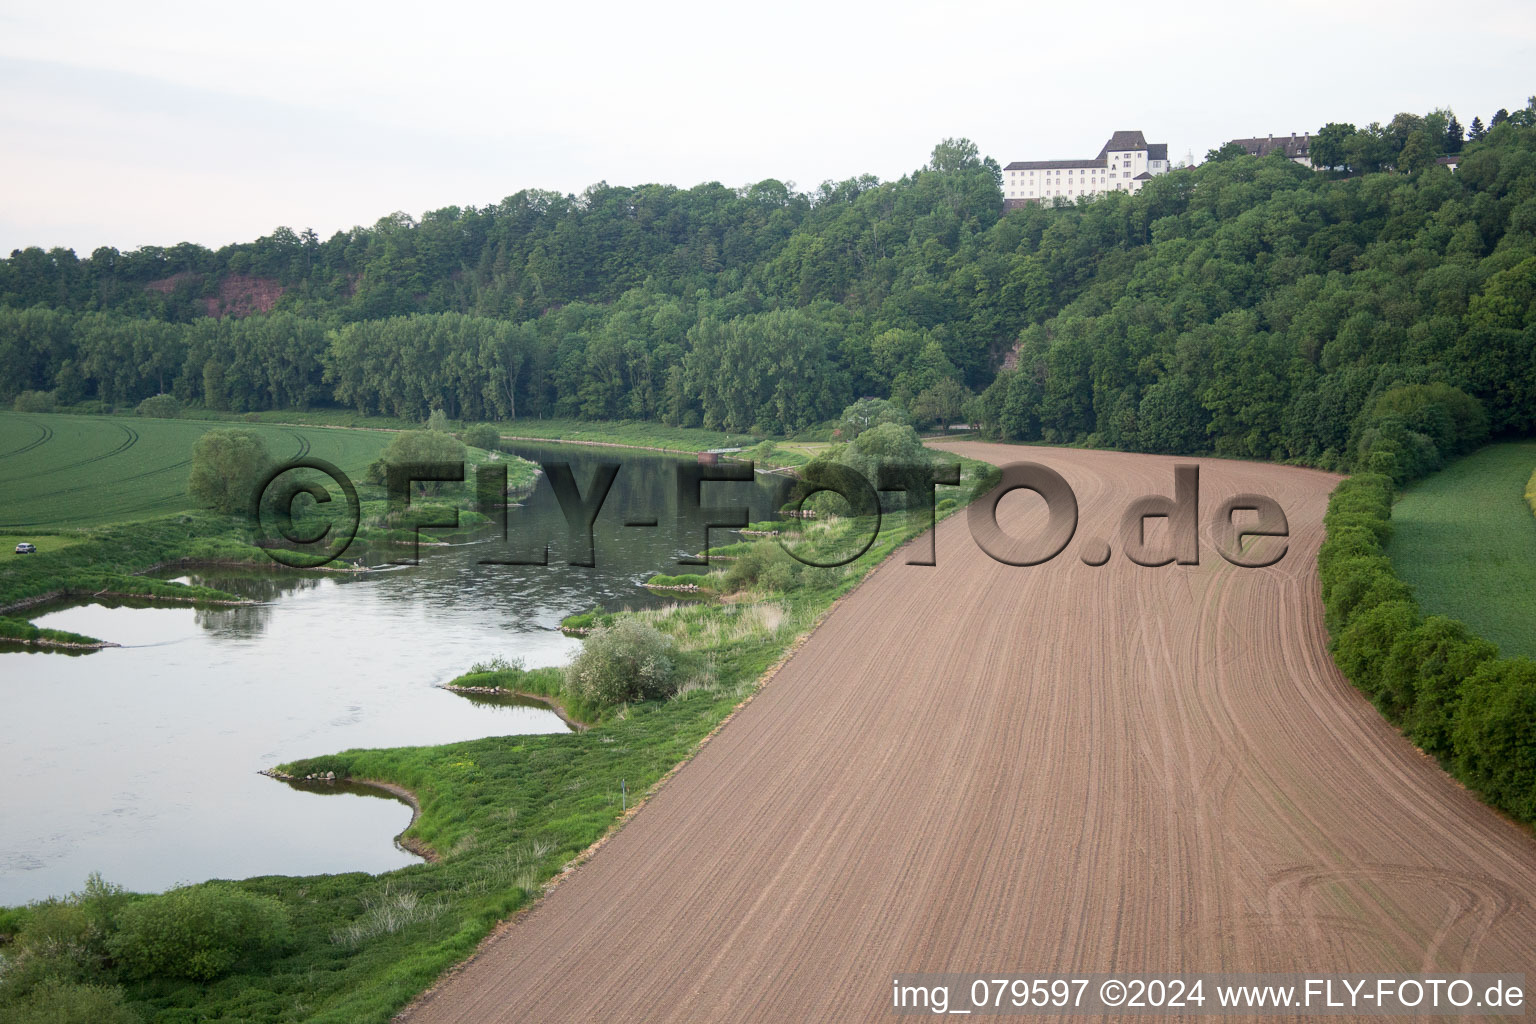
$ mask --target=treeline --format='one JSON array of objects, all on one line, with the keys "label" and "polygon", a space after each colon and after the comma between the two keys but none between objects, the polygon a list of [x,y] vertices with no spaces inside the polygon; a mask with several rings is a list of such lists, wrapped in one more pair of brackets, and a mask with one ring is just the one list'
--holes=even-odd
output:
[{"label": "treeline", "polygon": [[[1151,452],[1198,452],[1305,462],[1331,468],[1351,467],[1359,455],[1367,412],[1394,384],[1442,382],[1481,399],[1499,432],[1528,432],[1536,423],[1536,142],[1535,115],[1509,119],[1464,150],[1456,173],[1433,163],[1414,173],[1380,173],[1340,179],[1311,172],[1281,158],[1221,157],[1190,173],[1156,178],[1127,206],[1149,217],[1149,243],[1101,260],[1092,284],[1058,313],[1022,331],[1015,366],[1002,371],[981,397],[974,416],[1006,437],[1092,443]],[[1103,221],[1114,207],[1096,202],[1078,214],[1082,225]]]},{"label": "treeline", "polygon": [[[1423,615],[1408,585],[1397,577],[1384,547],[1391,534],[1391,508],[1396,486],[1418,474],[1425,462],[1423,452],[1413,453],[1389,425],[1366,446],[1363,461],[1367,469],[1341,482],[1331,498],[1325,520],[1327,535],[1318,557],[1326,619],[1335,659],[1343,673],[1422,749],[1496,806],[1527,822],[1536,820],[1536,664],[1526,658],[1500,658],[1496,647],[1453,619]],[[1404,412],[1447,425],[1454,418],[1432,412],[1440,400],[1423,389],[1391,392],[1382,424],[1401,419]],[[1478,442],[1480,425],[1474,418],[1462,427],[1450,426],[1442,436],[1432,459],[1458,454]]]},{"label": "treeline", "polygon": [[[522,193],[493,208],[437,211],[418,223],[399,217],[329,240],[277,237],[223,249],[73,257],[30,250],[0,262],[0,400],[35,390],[60,405],[133,404],[163,389],[186,403],[239,411],[329,403],[421,421],[435,408],[464,421],[544,416],[635,419],[774,435],[828,423],[856,397],[889,397],[927,423],[962,417],[1003,438],[1087,443],[1158,452],[1205,452],[1351,467],[1361,451],[1364,416],[1396,384],[1446,383],[1482,401],[1495,432],[1529,431],[1536,416],[1536,105],[1509,116],[1464,145],[1455,173],[1429,160],[1408,171],[1413,140],[1450,139],[1447,115],[1400,116],[1390,123],[1395,171],[1316,174],[1277,156],[1262,160],[1221,152],[1201,167],[1156,177],[1141,192],[1003,213],[997,166],[964,141],[940,144],[925,167],[892,183],[860,178],[801,194],[773,181],[739,190],[595,187],[579,198]],[[216,293],[240,275],[267,274],[284,289],[270,314],[217,319],[152,305],[194,286]]]}]

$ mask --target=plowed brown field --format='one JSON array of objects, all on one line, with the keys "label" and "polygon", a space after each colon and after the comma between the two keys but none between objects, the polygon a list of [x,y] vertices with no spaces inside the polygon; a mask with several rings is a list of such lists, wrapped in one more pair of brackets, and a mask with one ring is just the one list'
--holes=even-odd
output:
[{"label": "plowed brown field", "polygon": [[[1336,671],[1327,652],[1314,564],[1327,495],[1338,478],[1320,472],[1235,462],[952,443],[951,448],[998,463],[1038,460],[1066,476],[1080,501],[1081,526],[1065,553],[1046,565],[1019,569],[994,562],[973,543],[962,515],[939,526],[937,568],[906,566],[900,553],[840,604],[777,676],[592,859],[407,1015],[410,1022],[853,1021],[889,1018],[891,977],[908,972],[1317,972],[1524,971],[1536,964],[1536,838],[1478,802],[1401,737]],[[1172,493],[1175,462],[1201,465],[1202,564],[1145,569],[1116,554],[1100,569],[1082,563],[1091,537],[1117,538],[1120,514],[1136,496]],[[1247,490],[1276,498],[1290,518],[1291,550],[1274,568],[1241,570],[1218,557],[1207,534],[1211,512],[1226,495]],[[1034,497],[1013,495],[999,506],[1002,525],[1018,535],[1042,521]]]}]

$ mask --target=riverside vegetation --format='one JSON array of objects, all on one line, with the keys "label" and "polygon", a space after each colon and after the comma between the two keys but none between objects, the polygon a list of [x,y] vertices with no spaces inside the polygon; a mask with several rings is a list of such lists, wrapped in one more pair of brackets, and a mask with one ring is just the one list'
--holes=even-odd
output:
[{"label": "riverside vegetation", "polygon": [[[508,490],[514,494],[534,485],[537,468],[525,460],[466,444],[444,430],[370,431],[307,429],[299,432],[262,425],[221,426],[204,422],[0,413],[0,441],[24,461],[6,464],[7,512],[21,522],[80,523],[83,529],[42,534],[38,554],[13,558],[0,585],[0,640],[59,646],[96,645],[97,639],[35,627],[23,617],[27,608],[49,601],[75,597],[103,597],[201,604],[241,601],[230,594],[135,575],[165,564],[271,564],[267,555],[255,545],[246,516],[253,490],[270,468],[288,458],[323,455],[356,479],[361,507],[356,550],[376,547],[397,558],[393,546],[416,542],[403,511],[390,506],[383,480],[385,463],[438,459],[464,463],[471,482],[477,467],[494,462],[507,467]],[[409,518],[427,522],[458,515],[459,531],[435,531],[434,543],[469,538],[486,520],[469,499],[444,500],[440,486],[426,482],[416,487]],[[305,500],[297,508],[293,526],[304,535],[344,518],[343,501],[321,505]],[[125,497],[130,507],[150,514],[199,504],[203,509],[99,526]],[[493,427],[463,431],[494,448],[500,443]],[[299,477],[325,482],[318,474],[300,472]],[[282,443],[275,458],[268,443]]]},{"label": "riverside vegetation", "polygon": [[[1335,657],[1348,676],[1428,751],[1498,805],[1531,820],[1536,681],[1530,661],[1502,658],[1458,623],[1421,613],[1384,554],[1394,490],[1484,441],[1536,428],[1536,101],[1468,141],[1446,111],[1318,134],[1339,158],[1329,173],[1218,150],[1206,163],[1091,202],[1003,211],[999,166],[966,141],[945,140],[922,168],[892,183],[861,177],[800,194],[772,179],[744,189],[595,186],[578,198],[526,191],[490,207],[394,216],[327,240],[290,230],[214,252],[193,245],[91,254],[25,249],[0,262],[0,395],[23,413],[137,408],[146,421],[192,411],[211,416],[488,420],[515,434],[549,416],[640,421],[635,433],[700,427],[732,439],[816,431],[816,443],[848,440],[854,396],[874,396],[924,424],[964,420],[1000,438],[1276,459],[1357,472],[1333,498],[1320,568]],[[124,1013],[164,1020],[382,1020],[457,959],[617,817],[619,779],[642,791],[697,745],[798,635],[897,540],[891,533],[844,570],[797,569],[749,541],[703,589],[709,600],[636,615],[655,657],[671,663],[671,697],[603,705],[608,688],[551,672],[482,664],[479,682],[551,695],[594,724],[585,734],[334,755],[282,767],[287,772],[390,781],[415,790],[424,810],[411,832],[443,860],[383,876],[250,879],[218,890],[219,898],[274,898],[286,912],[292,944],[271,949],[241,943],[239,927],[210,938],[197,975],[163,965],[147,979],[130,967],[120,907],[149,904],[148,920],[196,911],[202,898],[121,896],[94,882],[76,897],[6,914],[0,932],[14,937],[1,980],[10,1018],[105,1019]],[[225,520],[188,516],[105,532],[44,556],[12,590],[72,572],[231,549],[239,540]],[[823,520],[803,532],[805,543],[845,543],[856,522]],[[598,614],[585,622],[601,636],[618,625]],[[1455,174],[1432,158],[1461,149]]]},{"label": "riverside vegetation", "polygon": [[[576,734],[491,738],[442,746],[349,751],[276,766],[281,774],[393,783],[411,790],[422,809],[406,838],[438,859],[379,876],[360,874],[206,883],[151,897],[123,893],[96,878],[72,896],[3,912],[0,931],[9,940],[0,961],[0,1020],[251,1020],[384,1021],[448,967],[467,956],[496,923],[528,903],[560,868],[599,838],[621,816],[621,786],[641,795],[694,751],[831,605],[903,542],[927,527],[926,516],[891,507],[874,544],[854,562],[834,568],[802,567],[768,538],[728,545],[737,557],[703,577],[712,599],[647,610],[586,616],[594,630],[571,667],[528,670],[496,659],[474,666],[451,685],[495,688],[548,696],[589,727]],[[774,524],[780,531],[804,531],[799,543],[818,560],[859,548],[873,523],[825,508],[821,519]],[[936,515],[948,515],[996,479],[992,467],[965,461],[961,486],[941,489]],[[829,455],[851,463],[868,456],[851,444]],[[903,428],[906,455],[924,452],[910,428]]]}]

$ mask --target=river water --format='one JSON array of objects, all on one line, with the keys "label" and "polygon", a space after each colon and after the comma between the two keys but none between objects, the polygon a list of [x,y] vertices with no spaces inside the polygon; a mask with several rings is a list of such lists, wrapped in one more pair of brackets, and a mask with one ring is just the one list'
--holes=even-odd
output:
[{"label": "river water", "polygon": [[[702,548],[702,538],[676,535],[674,459],[611,449],[544,447],[519,450],[528,459],[568,461],[584,494],[597,461],[623,464],[594,527],[595,567],[566,565],[566,524],[546,480],[509,514],[510,542],[421,549],[421,564],[357,576],[280,571],[200,569],[177,577],[258,599],[261,605],[210,609],[72,604],[37,611],[32,621],[124,644],[82,656],[11,648],[0,654],[0,705],[5,711],[4,743],[0,745],[0,906],[76,890],[92,870],[133,890],[151,891],[216,877],[390,870],[415,859],[390,841],[410,822],[410,808],[392,798],[305,791],[255,774],[282,761],[357,748],[437,744],[480,737],[565,731],[565,722],[537,702],[477,702],[436,688],[478,661],[498,655],[533,667],[566,663],[580,645],[557,630],[562,617],[594,607],[640,607],[661,602],[638,586],[654,572],[684,573],[675,556]],[[705,505],[749,505],[753,519],[769,516],[770,487],[705,483]],[[550,566],[481,565],[536,555],[548,540]],[[651,517],[656,527],[624,526]]]}]

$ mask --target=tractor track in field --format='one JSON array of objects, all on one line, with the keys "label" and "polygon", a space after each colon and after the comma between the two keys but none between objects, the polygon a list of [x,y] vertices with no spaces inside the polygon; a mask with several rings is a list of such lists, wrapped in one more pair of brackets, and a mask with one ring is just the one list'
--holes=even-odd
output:
[{"label": "tractor track in field", "polygon": [[[1314,564],[1327,497],[1338,477],[1303,468],[949,441],[944,447],[993,462],[1042,461],[1066,477],[1078,496],[1082,522],[1068,550],[1042,567],[1009,568],[980,552],[959,515],[938,526],[936,568],[908,566],[899,552],[841,602],[753,700],[568,877],[402,1015],[407,1022],[589,1021],[860,1021],[888,1019],[892,976],[916,972],[1113,973],[1278,972],[1398,973],[1526,971],[1536,959],[1536,838],[1484,805],[1409,744],[1336,670],[1328,654]],[[1119,552],[1100,569],[1079,560],[1085,538],[1118,536],[1118,517],[1136,496],[1172,493],[1172,466],[1183,461],[1201,465],[1202,564],[1144,569]],[[1220,559],[1208,534],[1209,514],[1224,497],[1245,491],[1274,497],[1290,518],[1289,554],[1271,569],[1239,569]],[[1021,495],[999,506],[1004,528],[1024,535],[1044,519]]]},{"label": "tractor track in field", "polygon": [[39,428],[41,433],[38,439],[7,452],[0,453],[0,459],[4,459],[25,453],[49,442],[54,436],[54,430],[45,424],[41,424],[28,420],[28,425]]}]

